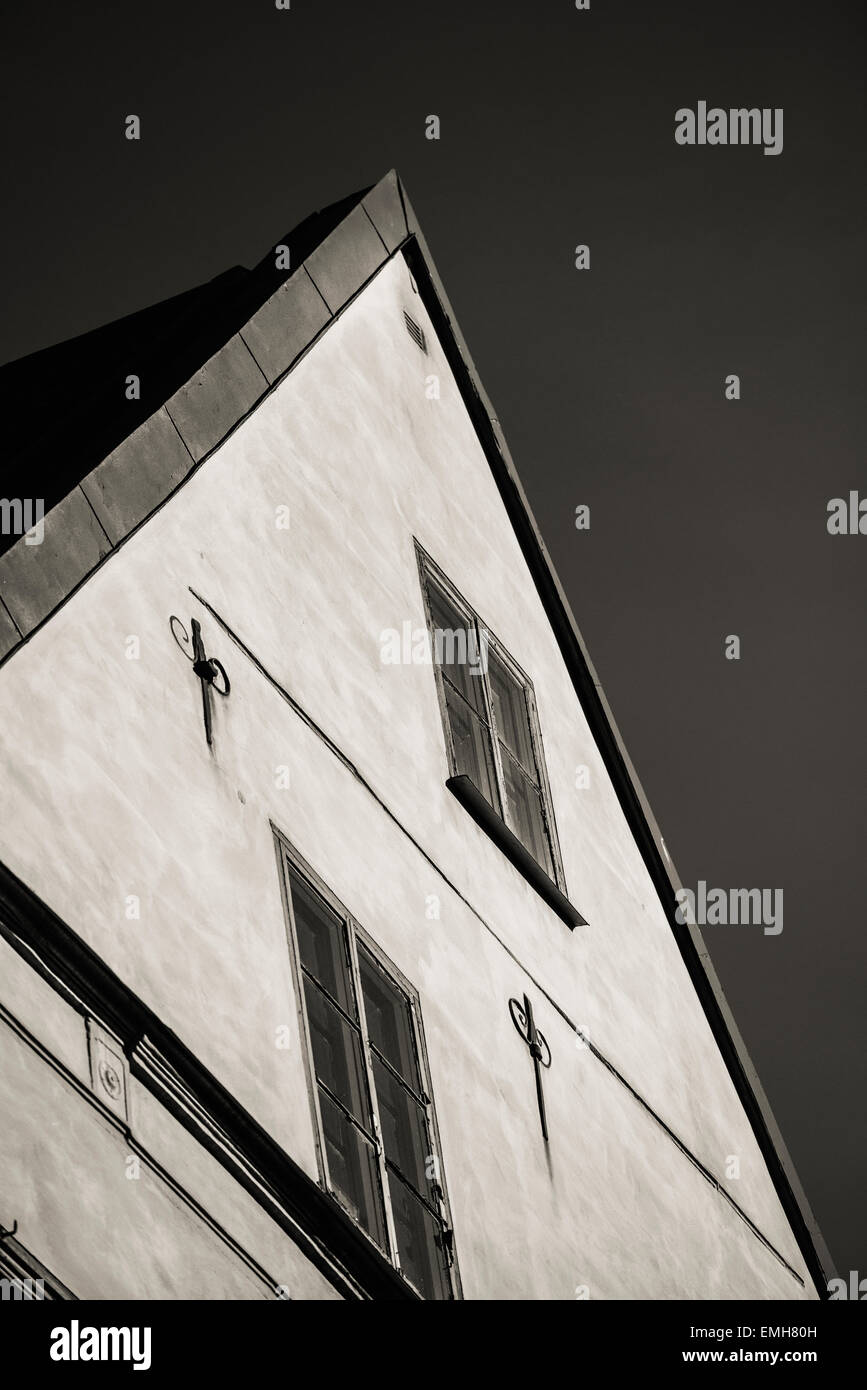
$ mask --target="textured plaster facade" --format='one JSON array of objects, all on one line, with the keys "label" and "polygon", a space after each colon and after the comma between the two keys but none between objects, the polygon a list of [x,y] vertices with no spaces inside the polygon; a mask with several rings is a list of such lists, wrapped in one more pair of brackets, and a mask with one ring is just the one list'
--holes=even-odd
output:
[{"label": "textured plaster facade", "polygon": [[[458,388],[403,257],[398,251],[218,448],[0,669],[1,857],[167,1025],[314,1181],[319,1172],[271,826],[297,848],[420,994],[464,1297],[567,1300],[583,1285],[591,1298],[813,1298],[816,1290],[591,734]],[[0,1223],[19,1219],[22,1239],[80,1296],[258,1298],[285,1284],[293,1297],[336,1297],[334,1290],[246,1193],[132,1079],[129,1135],[90,1098],[83,1020],[4,945],[0,1001],[63,1066],[52,1065],[0,1018],[3,1170],[13,1178]],[[590,924],[570,931],[445,789],[448,767],[432,669],[381,664],[380,632],[425,624],[414,542],[418,540],[533,680],[569,898]],[[231,679],[231,696],[214,700],[214,750],[205,745],[199,684],[169,632],[169,614],[200,619],[207,653],[220,659]],[[544,1079],[551,1143],[541,1141],[530,1060],[506,1006],[527,992],[553,1055]],[[269,388],[238,337],[239,387],[252,398]],[[166,1170],[132,1182],[124,1174],[131,1139]],[[407,335],[404,310],[425,329],[427,355]],[[105,513],[96,472],[83,486],[97,516]],[[327,282],[332,313],[346,294],[339,276]],[[589,767],[589,788],[576,789],[577,766]],[[130,896],[140,899],[140,920],[124,915]],[[726,1178],[728,1156],[739,1158],[740,1178]],[[439,897],[439,920],[425,915],[430,895]],[[579,1027],[611,1065],[580,1044]],[[358,251],[376,265],[375,243]],[[288,1050],[274,1039],[288,1025]]]}]

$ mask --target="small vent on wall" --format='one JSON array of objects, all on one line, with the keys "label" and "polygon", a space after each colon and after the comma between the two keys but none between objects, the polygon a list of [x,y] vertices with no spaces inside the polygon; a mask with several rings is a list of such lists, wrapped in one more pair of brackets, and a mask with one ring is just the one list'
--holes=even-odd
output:
[{"label": "small vent on wall", "polygon": [[408,313],[404,310],[404,318],[406,327],[409,334],[417,345],[423,352],[427,352],[425,335],[422,329]]}]

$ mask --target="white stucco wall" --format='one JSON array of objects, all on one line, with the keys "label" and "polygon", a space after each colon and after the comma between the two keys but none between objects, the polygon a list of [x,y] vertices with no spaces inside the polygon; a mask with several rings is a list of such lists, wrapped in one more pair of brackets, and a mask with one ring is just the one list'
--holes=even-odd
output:
[{"label": "white stucco wall", "polygon": [[9,1230],[17,1222],[16,1238],[80,1299],[335,1299],[337,1292],[263,1209],[135,1078],[126,1078],[132,1141],[119,1120],[91,1091],[85,1018],[0,937],[0,1170],[3,1174],[0,1223]]},{"label": "white stucco wall", "polygon": [[[811,1281],[595,747],[462,402],[403,260],[395,257],[247,421],[0,671],[0,736],[5,777],[0,795],[0,852],[9,865],[105,958],[313,1177],[315,1152],[271,831],[274,821],[420,991],[465,1296],[481,1298],[570,1298],[581,1284],[595,1297],[813,1297]],[[380,631],[424,622],[413,543],[415,535],[533,680],[569,896],[590,924],[570,932],[446,791],[446,757],[432,670],[380,664]],[[215,753],[205,747],[198,683],[168,631],[169,614],[201,619],[208,654],[220,658],[233,682],[229,700],[215,700]],[[706,1166],[806,1281],[805,1292],[639,1104],[578,1041],[542,990],[577,1024]],[[344,752],[475,913],[195,601],[199,592]],[[541,1143],[530,1060],[508,1017],[507,1000],[528,990],[554,1058],[545,1077],[551,1144]],[[403,327],[404,308],[426,328],[430,355],[422,355]],[[141,898],[141,920],[124,917],[128,894]],[[425,917],[427,895],[441,896],[440,920]],[[275,1029],[290,1025],[290,1050],[275,1047]],[[590,788],[575,789],[577,765],[590,766]],[[425,378],[439,375],[441,399],[427,399]],[[739,1156],[741,1178],[725,1178],[727,1155]],[[125,659],[127,636],[140,638],[140,659]],[[291,508],[289,531],[274,525],[277,507]],[[278,766],[290,767],[290,789],[277,788]]]}]

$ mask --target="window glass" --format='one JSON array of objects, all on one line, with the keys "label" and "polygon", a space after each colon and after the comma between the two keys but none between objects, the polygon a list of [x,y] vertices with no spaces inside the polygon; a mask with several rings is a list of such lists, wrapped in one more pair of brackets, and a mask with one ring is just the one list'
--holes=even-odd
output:
[{"label": "window glass", "polygon": [[486,720],[483,679],[479,672],[479,665],[474,624],[467,622],[434,584],[429,585],[433,658],[445,678],[460,693],[477,715]]},{"label": "window glass", "polygon": [[500,747],[507,806],[507,822],[524,846],[549,875],[553,877],[553,865],[543,815],[540,791],[525,775],[502,743]]},{"label": "window glass", "polygon": [[377,1243],[383,1249],[387,1248],[386,1230],[378,1166],[374,1147],[346,1117],[320,1088],[319,1098],[328,1168],[332,1186],[349,1213]]},{"label": "window glass", "polygon": [[432,1168],[426,1117],[423,1108],[378,1059],[374,1057],[373,1072],[386,1156],[421,1194],[429,1196],[429,1182],[425,1171]]},{"label": "window glass", "polygon": [[395,1174],[391,1174],[389,1181],[401,1267],[406,1276],[426,1299],[445,1299],[449,1297],[448,1280],[441,1228],[421,1202]]},{"label": "window glass", "polygon": [[532,780],[537,780],[530,728],[529,714],[525,690],[512,676],[498,659],[491,651],[488,660],[495,722],[498,735]]},{"label": "window glass", "polygon": [[445,697],[454,750],[456,773],[467,775],[491,806],[500,814],[500,800],[498,792],[490,732],[487,725],[480,720],[460,697],[446,686]]},{"label": "window glass", "polygon": [[413,1029],[408,1000],[392,981],[387,978],[365,948],[359,944],[359,966],[368,1032],[371,1041],[382,1055],[415,1092],[421,1091],[413,1038]]},{"label": "window glass", "polygon": [[322,991],[310,979],[304,979],[305,993],[316,1076],[368,1131],[372,1128],[360,1036],[356,1030],[350,1026]]},{"label": "window glass", "polygon": [[352,994],[343,923],[307,885],[289,869],[291,893],[300,956],[302,964],[351,1017],[355,1017],[355,1008]]}]

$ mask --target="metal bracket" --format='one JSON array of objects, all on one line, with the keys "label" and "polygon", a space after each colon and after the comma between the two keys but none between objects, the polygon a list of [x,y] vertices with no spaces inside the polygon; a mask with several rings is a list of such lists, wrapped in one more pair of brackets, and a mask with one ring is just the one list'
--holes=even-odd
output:
[{"label": "metal bracket", "polygon": [[509,999],[509,1011],[516,1029],[528,1047],[533,1061],[538,1105],[543,1138],[548,1141],[547,1121],[542,1082],[541,1068],[550,1068],[552,1060],[550,1048],[544,1036],[535,1026],[532,1007],[528,996],[524,994],[523,1005],[515,998]]},{"label": "metal bracket", "polygon": [[[199,620],[191,619],[191,635],[175,615],[171,615],[169,622],[172,633],[177,644],[193,665],[194,674],[201,680],[204,725],[208,745],[212,747],[212,715],[210,701],[210,690],[225,698],[230,694],[231,685],[223,665],[215,658],[206,656]],[[223,689],[216,681],[221,678]]]}]

